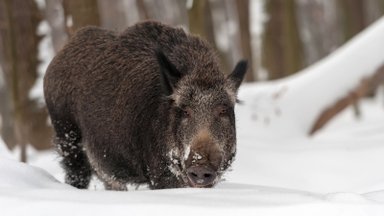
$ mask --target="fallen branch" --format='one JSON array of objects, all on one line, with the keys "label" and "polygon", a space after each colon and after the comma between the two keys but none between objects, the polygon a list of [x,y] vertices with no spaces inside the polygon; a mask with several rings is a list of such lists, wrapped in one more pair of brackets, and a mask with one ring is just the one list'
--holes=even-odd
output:
[{"label": "fallen branch", "polygon": [[380,83],[384,82],[384,65],[382,65],[371,77],[362,79],[359,85],[345,96],[337,101],[331,106],[325,109],[319,116],[313,125],[310,131],[309,130],[309,135],[313,135],[325,125],[335,116],[347,107],[353,104],[356,104],[360,98],[365,96],[378,87]]}]

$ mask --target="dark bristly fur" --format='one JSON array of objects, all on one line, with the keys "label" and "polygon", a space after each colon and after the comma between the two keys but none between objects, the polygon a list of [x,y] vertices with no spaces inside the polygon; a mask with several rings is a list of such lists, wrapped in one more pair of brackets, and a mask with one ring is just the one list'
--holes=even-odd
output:
[{"label": "dark bristly fur", "polygon": [[221,175],[230,165],[235,154],[236,141],[234,113],[233,109],[236,101],[236,93],[246,71],[246,61],[241,61],[227,78],[221,73],[214,52],[205,41],[197,37],[186,34],[182,29],[174,28],[155,22],[144,22],[135,25],[120,34],[95,27],[86,27],[77,32],[67,45],[57,55],[49,65],[44,81],[44,93],[51,120],[56,133],[54,142],[62,158],[62,164],[66,173],[66,182],[78,188],[87,188],[92,174],[96,174],[105,184],[106,189],[119,190],[126,190],[126,183],[147,184],[153,189],[179,187],[210,187],[217,183]]}]

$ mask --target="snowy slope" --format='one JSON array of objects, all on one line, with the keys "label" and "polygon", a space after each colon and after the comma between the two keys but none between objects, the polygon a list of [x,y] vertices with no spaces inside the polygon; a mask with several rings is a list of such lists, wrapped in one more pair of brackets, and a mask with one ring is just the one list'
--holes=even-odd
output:
[{"label": "snowy slope", "polygon": [[272,82],[258,83],[252,84],[248,87],[243,89],[241,97],[252,98],[251,102],[252,116],[251,120],[256,122],[252,125],[256,131],[262,134],[266,138],[275,139],[275,131],[279,132],[281,136],[288,138],[307,135],[315,120],[325,108],[333,104],[340,98],[344,96],[351,90],[359,84],[362,78],[372,75],[378,68],[384,64],[384,16],[340,48],[322,60],[298,73],[290,77]]}]

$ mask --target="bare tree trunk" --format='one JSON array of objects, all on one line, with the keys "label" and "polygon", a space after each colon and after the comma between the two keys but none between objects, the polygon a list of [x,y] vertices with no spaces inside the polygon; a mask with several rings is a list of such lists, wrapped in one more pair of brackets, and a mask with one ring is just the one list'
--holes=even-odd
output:
[{"label": "bare tree trunk", "polygon": [[249,0],[236,0],[237,11],[239,23],[240,31],[240,44],[243,56],[243,57],[247,59],[249,67],[249,69],[245,77],[245,81],[255,81],[255,74],[253,61],[252,48],[250,29],[250,18],[249,13],[250,7]]},{"label": "bare tree trunk", "polygon": [[45,10],[45,16],[48,23],[51,28],[51,30],[52,42],[55,53],[57,53],[64,46],[68,39],[68,37],[66,29],[66,22],[65,18],[63,5],[61,0],[45,0],[46,7]]},{"label": "bare tree trunk", "polygon": [[267,0],[266,7],[269,15],[269,19],[266,24],[265,32],[263,38],[263,65],[269,73],[269,79],[276,79],[284,77],[296,72],[303,67],[302,58],[302,52],[301,41],[298,32],[296,17],[296,6],[294,0],[282,0],[278,1],[272,0]]},{"label": "bare tree trunk", "polygon": [[365,0],[364,3],[365,24],[366,25],[368,26],[379,18],[384,14],[384,1],[382,0]]},{"label": "bare tree trunk", "polygon": [[2,93],[5,97],[1,97],[1,110],[3,128],[2,129],[2,136],[4,140],[8,147],[12,149],[13,147],[17,146],[19,141],[16,139],[15,132],[14,116],[13,109],[14,105],[12,99],[13,92],[10,86],[12,82],[11,75],[13,68],[12,60],[14,55],[12,50],[13,44],[11,44],[12,35],[10,29],[11,31],[11,15],[9,9],[9,2],[2,0],[0,2],[0,22],[2,23],[0,26],[0,62],[2,67],[3,75],[5,81],[2,89]]},{"label": "bare tree trunk", "polygon": [[105,28],[117,31],[122,31],[126,29],[131,23],[139,21],[139,13],[137,10],[136,0],[113,0],[113,2],[106,0],[98,0],[99,10],[100,8],[100,14],[101,26]]},{"label": "bare tree trunk", "polygon": [[337,8],[337,2],[334,0],[324,1],[302,0],[298,0],[298,8],[297,12],[298,16],[298,23],[300,27],[300,35],[304,44],[303,49],[305,65],[310,65],[324,57],[333,51],[343,43],[343,32],[341,29],[341,22],[338,9]]},{"label": "bare tree trunk", "polygon": [[211,2],[207,0],[194,0],[192,7],[188,11],[189,27],[189,31],[194,34],[200,35],[200,36],[208,41],[215,49],[215,50],[219,51],[219,55],[221,62],[221,68],[228,74],[230,69],[228,66],[229,65],[227,60],[225,54],[218,49],[216,41],[214,28],[211,7]]},{"label": "bare tree trunk", "polygon": [[189,23],[189,28],[190,32],[199,35],[204,38],[208,41],[213,45],[216,46],[215,37],[214,35],[212,19],[210,6],[210,2],[206,0],[194,0],[193,3],[192,8],[188,11]]},{"label": "bare tree trunk", "polygon": [[283,27],[286,34],[285,40],[284,44],[285,44],[284,54],[286,59],[285,65],[287,73],[291,74],[296,72],[303,68],[302,57],[302,47],[301,40],[299,36],[296,15],[296,5],[295,0],[285,0],[284,3],[284,19],[283,17],[284,22]]},{"label": "bare tree trunk", "polygon": [[71,15],[73,24],[69,29],[70,34],[71,34],[80,28],[89,25],[100,26],[99,10],[98,5],[98,1],[96,0],[64,0],[64,5],[66,17],[68,17],[68,15]]},{"label": "bare tree trunk", "polygon": [[358,33],[366,27],[364,16],[365,18],[364,5],[364,0],[347,0],[349,1],[342,0],[338,0],[340,9],[341,10],[342,20],[342,26],[344,31],[345,41],[348,40]]},{"label": "bare tree trunk", "polygon": [[[44,110],[38,108],[37,103],[29,98],[29,92],[33,85],[37,77],[37,49],[40,37],[36,35],[36,30],[42,16],[39,12],[35,1],[11,0],[0,0],[0,23],[3,23],[0,27],[0,38],[1,42],[0,53],[1,53],[0,60],[5,77],[9,98],[10,100],[6,102],[12,112],[13,130],[15,139],[17,143],[21,148],[21,160],[25,162],[27,160],[26,155],[26,144],[37,140],[42,141],[37,144],[39,148],[49,143],[36,137],[36,126],[40,126],[43,128],[47,128],[46,122],[47,116]],[[49,132],[41,134],[50,137]],[[37,119],[36,115],[40,116]]]},{"label": "bare tree trunk", "polygon": [[150,19],[149,13],[147,7],[147,6],[144,0],[136,0],[136,4],[139,12],[140,18],[140,20],[146,20]]},{"label": "bare tree trunk", "polygon": [[[150,18],[156,20],[163,22],[167,24],[175,26],[179,26],[181,25],[185,27],[188,27],[188,16],[186,5],[186,0],[166,0],[158,1],[146,0],[145,3],[146,8]],[[208,0],[204,1],[208,2]]]},{"label": "bare tree trunk", "polygon": [[[17,141],[15,135],[15,130],[13,118],[13,114],[10,102],[11,101],[10,97],[11,93],[9,89],[5,80],[6,79],[6,75],[2,72],[2,68],[0,68],[0,78],[2,82],[0,86],[0,111],[1,125],[0,129],[1,129],[0,133],[2,138],[7,145],[9,149],[13,149],[17,145]],[[4,20],[3,19],[1,13],[0,14],[0,20]],[[2,7],[0,4],[0,12],[1,12]],[[0,60],[1,58],[1,52],[0,54]],[[1,31],[1,26],[0,29]]]}]

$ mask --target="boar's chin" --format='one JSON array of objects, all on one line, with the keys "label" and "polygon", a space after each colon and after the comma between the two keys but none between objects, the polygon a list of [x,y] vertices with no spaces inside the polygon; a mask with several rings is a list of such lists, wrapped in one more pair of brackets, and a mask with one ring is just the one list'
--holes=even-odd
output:
[{"label": "boar's chin", "polygon": [[190,181],[189,180],[188,185],[189,187],[194,188],[210,188],[214,187],[217,183],[218,182],[215,182],[211,184],[205,185],[201,185],[195,184]]}]

